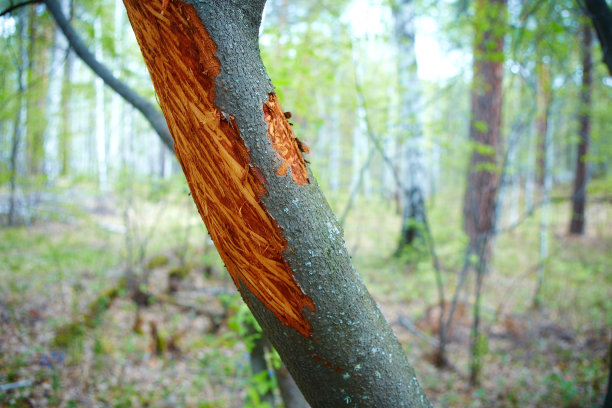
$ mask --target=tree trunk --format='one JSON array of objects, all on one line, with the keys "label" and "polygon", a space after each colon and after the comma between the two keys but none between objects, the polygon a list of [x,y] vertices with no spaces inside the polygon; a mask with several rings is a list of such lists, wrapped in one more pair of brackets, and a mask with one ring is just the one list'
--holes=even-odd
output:
[{"label": "tree trunk", "polygon": [[550,103],[551,99],[551,88],[550,67],[544,62],[539,59],[536,65],[537,84],[536,97],[536,127],[538,146],[538,182],[541,187],[544,186],[546,170],[545,164],[547,159],[546,156],[547,152],[546,141]]},{"label": "tree trunk", "polygon": [[[609,368],[608,379],[607,389],[604,401],[603,406],[602,408],[612,408],[612,364],[609,364]],[[610,344],[609,359],[608,361],[612,361],[612,341]]]},{"label": "tree trunk", "polygon": [[[471,115],[469,137],[473,145],[473,150],[468,170],[467,185],[464,202],[464,227],[473,248],[488,260],[491,254],[491,240],[481,238],[491,232],[494,224],[496,196],[500,180],[500,172],[497,156],[502,144],[501,129],[503,58],[503,41],[505,30],[505,12],[506,0],[477,0],[476,5],[475,27],[476,33],[474,45],[472,94],[471,99]],[[481,252],[479,245],[485,245]]]},{"label": "tree trunk", "polygon": [[[99,75],[94,78],[95,106],[95,129],[96,151],[96,159],[99,187],[102,192],[107,192],[109,188],[108,171],[106,133],[105,98],[104,93],[104,84]],[[102,60],[102,46],[101,42],[102,32],[101,17],[97,17],[94,21],[94,50],[96,59]]]},{"label": "tree trunk", "polygon": [[569,231],[570,233],[579,235],[584,234],[585,222],[586,186],[588,181],[586,157],[588,149],[590,133],[590,112],[592,77],[592,55],[591,51],[592,33],[590,26],[583,24],[582,29],[582,44],[581,48],[582,54],[582,84],[580,96],[580,103],[579,120],[580,126],[579,135],[580,139],[578,145],[572,204],[572,213]]},{"label": "tree trunk", "polygon": [[[121,150],[120,146],[123,139],[128,135],[124,126],[125,120],[125,106],[124,101],[118,93],[113,92],[111,98],[109,131],[108,152],[108,158],[115,158],[121,156]],[[114,55],[114,68],[112,72],[116,78],[121,78],[121,72],[120,67],[123,66],[124,44],[124,40],[126,31],[125,10],[122,0],[114,0],[113,31]],[[114,172],[118,170],[118,162],[111,159],[109,162],[109,171]],[[163,153],[160,153],[159,162],[162,168],[164,168]],[[165,146],[161,150],[168,150]],[[160,137],[160,141],[163,142]]]},{"label": "tree trunk", "polygon": [[364,199],[369,200],[371,193],[371,175],[369,167],[364,164],[369,164],[368,158],[369,144],[367,133],[366,116],[365,108],[361,105],[357,107],[356,113],[355,124],[353,131],[353,137],[351,159],[352,157],[352,168],[350,188],[351,194],[354,192],[358,197],[361,189]]},{"label": "tree trunk", "polygon": [[10,176],[9,199],[8,218],[7,222],[9,226],[13,226],[17,225],[17,192],[18,158],[20,145],[26,133],[26,120],[27,108],[25,95],[26,85],[26,75],[28,67],[28,55],[26,46],[27,36],[27,26],[26,9],[23,9],[17,17],[17,27],[19,50],[19,59],[17,69],[17,73],[18,99],[13,129],[13,135],[11,143],[10,166]]},{"label": "tree trunk", "polygon": [[[72,139],[72,118],[71,113],[72,109],[71,105],[72,93],[71,86],[74,56],[70,47],[66,47],[61,97],[61,107],[62,111],[61,130],[59,137],[59,149],[60,175],[66,176],[69,173],[71,165]],[[74,7],[73,0],[69,0],[69,9],[68,20],[72,19]]]},{"label": "tree trunk", "polygon": [[175,149],[201,216],[238,289],[310,404],[315,407],[363,406],[380,407],[423,407],[430,406],[395,336],[352,266],[337,222],[306,165],[262,64],[258,47],[258,33],[264,1],[213,0],[165,1],[124,0],[133,27],[175,142]]},{"label": "tree trunk", "polygon": [[28,88],[26,93],[27,97],[26,134],[26,164],[27,174],[31,176],[43,174],[44,154],[44,133],[46,125],[46,91],[48,84],[48,56],[46,50],[39,50],[38,47],[50,37],[51,33],[44,21],[40,19],[36,11],[36,6],[28,8],[28,59],[27,84],[37,83],[39,86],[36,92]]},{"label": "tree trunk", "polygon": [[612,74],[612,10],[608,5],[605,0],[585,0],[588,17],[590,17],[597,34],[602,50],[603,61],[607,66],[611,76]]},{"label": "tree trunk", "polygon": [[[247,331],[247,336],[252,337],[252,343],[246,347],[251,347],[249,351],[252,376],[254,377],[262,374],[265,375],[267,380],[269,381],[269,368],[265,356],[265,341],[263,335],[258,330],[252,321],[246,321]],[[258,397],[261,402],[269,404],[270,408],[274,408],[276,406],[275,402],[273,389],[267,389],[264,394],[259,394]],[[247,402],[250,396],[247,395]]]},{"label": "tree trunk", "polygon": [[[534,293],[533,304],[534,308],[539,309],[542,305],[541,292],[544,280],[544,274],[546,265],[549,255],[549,226],[551,193],[553,184],[552,175],[553,154],[552,129],[547,128],[544,140],[545,157],[543,178],[544,178],[540,228],[539,262],[538,262],[536,286]],[[547,108],[547,117],[549,112]]]},{"label": "tree trunk", "polygon": [[294,380],[288,371],[285,365],[281,363],[280,368],[276,369],[275,372],[279,387],[283,403],[286,408],[308,408],[310,407]]},{"label": "tree trunk", "polygon": [[[53,44],[50,55],[50,61],[48,87],[46,98],[46,125],[44,133],[44,171],[48,181],[54,181],[60,173],[60,159],[59,155],[60,151],[60,113],[62,97],[62,92],[63,76],[59,74],[64,72],[66,63],[67,65],[66,52],[69,48],[65,37],[58,28],[55,28],[53,38]],[[62,0],[61,7],[68,12],[69,4],[67,0]]]},{"label": "tree trunk", "polygon": [[482,366],[481,353],[483,340],[480,334],[480,309],[484,276],[487,272],[492,250],[492,235],[495,229],[497,198],[501,172],[497,156],[502,144],[501,136],[502,86],[504,52],[503,43],[506,24],[506,0],[476,0],[475,33],[473,64],[473,82],[472,86],[470,130],[469,135],[473,150],[468,171],[467,182],[464,205],[464,228],[470,240],[468,253],[472,250],[477,256],[474,314],[471,342],[470,371],[470,385],[478,385]]},{"label": "tree trunk", "polygon": [[402,151],[404,163],[402,175],[403,182],[402,201],[403,208],[402,215],[402,231],[399,246],[399,251],[406,245],[412,245],[415,240],[423,237],[423,225],[425,218],[425,209],[424,205],[426,176],[423,163],[424,151],[424,137],[421,124],[417,114],[421,102],[419,81],[417,74],[417,63],[415,47],[415,16],[413,0],[402,0],[392,8],[394,20],[394,32],[397,49],[398,72],[400,99],[400,140],[403,144]]}]

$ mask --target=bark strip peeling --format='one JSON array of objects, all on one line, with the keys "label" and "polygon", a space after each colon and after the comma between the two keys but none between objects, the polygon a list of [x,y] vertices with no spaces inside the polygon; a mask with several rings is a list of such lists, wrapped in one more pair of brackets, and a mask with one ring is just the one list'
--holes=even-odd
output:
[{"label": "bark strip peeling", "polygon": [[291,167],[293,181],[300,185],[309,184],[307,168],[296,139],[290,125],[283,112],[278,98],[275,93],[270,93],[268,101],[265,102],[263,107],[265,120],[268,124],[268,136],[274,148],[277,152],[282,162],[277,170],[276,174],[283,177]]},{"label": "bark strip peeling", "polygon": [[[242,292],[246,290],[255,296],[286,326],[293,328],[306,337],[310,337],[312,328],[302,314],[306,309],[316,310],[312,299],[304,293],[295,280],[293,272],[282,254],[289,246],[278,225],[265,208],[259,197],[267,193],[265,178],[260,170],[252,165],[249,152],[241,137],[234,117],[221,111],[215,104],[215,78],[222,68],[215,54],[217,47],[192,6],[179,1],[163,1],[124,0],[128,15],[158,94],[159,100],[175,143],[175,150],[188,182],[194,200],[212,238],[236,285]],[[271,96],[262,113],[269,125],[269,136],[282,161],[290,164],[294,181],[299,184],[308,183],[306,169],[292,133],[280,120],[287,122],[275,96]]]}]

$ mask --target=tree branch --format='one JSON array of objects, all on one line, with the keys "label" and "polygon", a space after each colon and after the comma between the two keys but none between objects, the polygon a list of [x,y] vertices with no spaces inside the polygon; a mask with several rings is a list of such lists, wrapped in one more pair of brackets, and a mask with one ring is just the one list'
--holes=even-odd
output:
[{"label": "tree branch", "polygon": [[129,103],[142,113],[145,118],[151,125],[162,141],[170,150],[173,150],[174,144],[163,114],[150,102],[138,94],[126,84],[114,76],[108,68],[96,59],[96,58],[89,50],[83,41],[71,26],[62,11],[60,6],[56,0],[44,0],[48,10],[51,14],[66,37],[70,45],[75,52],[105,83],[122,97]]},{"label": "tree branch", "polygon": [[602,49],[603,57],[603,62],[607,65],[610,75],[612,75],[612,10],[608,6],[605,0],[585,0],[587,15],[590,18],[595,29]]},{"label": "tree branch", "polygon": [[0,12],[0,17],[2,17],[20,8],[28,5],[33,4],[41,3],[43,1],[41,0],[28,0],[20,3],[14,4],[10,3],[12,4],[7,8],[5,9]]}]

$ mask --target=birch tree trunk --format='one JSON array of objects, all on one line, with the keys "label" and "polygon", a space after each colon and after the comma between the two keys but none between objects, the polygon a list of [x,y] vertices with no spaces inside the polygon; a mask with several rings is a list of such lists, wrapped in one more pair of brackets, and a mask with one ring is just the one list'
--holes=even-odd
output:
[{"label": "birch tree trunk", "polygon": [[[63,76],[61,102],[62,115],[61,126],[61,131],[59,137],[59,150],[60,174],[64,176],[69,173],[71,166],[72,138],[72,108],[71,104],[72,98],[71,84],[72,80],[74,63],[74,54],[68,46],[65,51],[65,60]],[[68,0],[68,6],[69,12],[67,15],[69,20],[72,20],[73,10],[73,0]]]},{"label": "birch tree trunk", "polygon": [[[51,51],[49,75],[49,85],[47,91],[46,125],[44,139],[44,171],[49,181],[54,181],[60,173],[61,168],[60,157],[60,109],[62,106],[62,94],[63,76],[59,74],[64,72],[64,64],[67,64],[66,54],[68,45],[65,37],[59,28],[55,28],[54,33],[54,45]],[[69,9],[69,0],[61,0],[61,7],[64,13],[68,15]]]},{"label": "birch tree trunk", "polygon": [[536,63],[537,86],[536,93],[536,126],[538,145],[538,182],[540,186],[544,187],[546,170],[545,165],[547,159],[546,155],[548,151],[546,142],[549,112],[551,97],[551,86],[550,69],[547,63],[539,59]]},{"label": "birch tree trunk", "polygon": [[17,76],[18,98],[16,109],[16,113],[13,128],[13,135],[11,143],[10,164],[9,163],[10,176],[8,222],[9,227],[17,225],[17,188],[18,160],[20,145],[24,140],[26,133],[26,125],[27,107],[25,94],[26,86],[26,76],[29,63],[28,55],[26,46],[27,38],[27,23],[26,10],[24,7],[17,17],[17,27],[19,50],[19,57],[17,69]]},{"label": "birch tree trunk", "polygon": [[27,102],[26,117],[26,135],[25,139],[26,167],[28,176],[41,175],[44,171],[44,137],[47,102],[46,101],[46,91],[48,84],[48,55],[46,50],[39,50],[39,46],[51,35],[52,31],[48,29],[44,21],[37,16],[36,7],[29,7],[27,27],[29,37],[27,47],[28,56],[27,60],[28,64],[26,71],[27,83],[38,83],[39,91],[35,92],[30,89],[26,89]]},{"label": "birch tree trunk", "polygon": [[[543,174],[544,184],[543,182],[542,202],[540,226],[540,232],[539,259],[537,271],[537,277],[533,303],[534,308],[539,309],[542,305],[541,293],[547,261],[549,254],[549,229],[550,207],[551,194],[553,183],[552,177],[553,163],[553,144],[552,135],[553,131],[551,123],[547,125],[544,142],[545,156]],[[549,112],[547,108],[547,117]],[[548,117],[545,121],[548,123]]]},{"label": "birch tree trunk", "polygon": [[394,20],[395,36],[397,47],[398,74],[400,98],[400,140],[403,144],[402,151],[403,168],[402,175],[403,193],[402,202],[403,206],[402,217],[402,232],[399,247],[412,244],[418,237],[422,236],[422,225],[425,220],[425,209],[424,205],[426,176],[424,166],[424,137],[418,113],[421,100],[420,86],[417,74],[417,64],[415,46],[415,6],[413,0],[401,0],[392,8]]},{"label": "birch tree trunk", "polygon": [[[109,140],[108,156],[112,158],[120,157],[121,142],[126,134],[124,126],[125,118],[124,113],[125,109],[123,100],[118,93],[113,92],[111,96]],[[121,73],[119,68],[122,63],[122,57],[124,49],[123,41],[125,30],[125,15],[122,0],[114,0],[113,28],[113,37],[115,60],[114,67],[112,71],[113,76],[117,78],[121,78]],[[118,166],[120,166],[120,161],[113,160],[109,162],[112,171],[116,171]],[[163,169],[163,152],[160,156],[160,163]]]},{"label": "birch tree trunk", "polygon": [[[108,191],[109,187],[108,176],[107,148],[106,135],[104,89],[104,82],[99,76],[95,76],[94,80],[95,98],[95,129],[96,151],[96,158],[98,179],[101,191]],[[97,60],[102,60],[101,28],[101,21],[99,16],[94,21],[94,43],[95,55]]]},{"label": "birch tree trunk", "polygon": [[328,162],[328,167],[329,187],[331,192],[335,193],[340,190],[341,182],[340,172],[341,156],[341,143],[342,133],[340,127],[340,119],[336,107],[340,106],[340,95],[334,95],[332,99],[332,112],[330,112],[329,126],[330,137],[329,135],[330,143]]},{"label": "birch tree trunk", "polygon": [[238,289],[310,404],[315,407],[431,407],[395,336],[352,266],[337,222],[307,167],[262,64],[258,46],[258,32],[265,0],[187,0],[123,0],[174,140],[176,152],[203,220]]}]

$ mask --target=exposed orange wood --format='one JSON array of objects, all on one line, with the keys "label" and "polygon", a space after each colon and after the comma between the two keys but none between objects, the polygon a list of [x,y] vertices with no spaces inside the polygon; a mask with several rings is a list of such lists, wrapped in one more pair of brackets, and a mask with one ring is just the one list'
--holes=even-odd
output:
[{"label": "exposed orange wood", "polygon": [[[220,64],[215,55],[217,48],[192,6],[178,0],[124,0],[132,26],[135,32],[175,144],[175,150],[188,182],[193,198],[210,234],[234,281],[240,290],[249,290],[282,322],[305,336],[310,336],[311,326],[303,316],[304,307],[315,310],[314,302],[300,289],[293,276],[293,272],[282,255],[288,245],[277,223],[266,210],[259,197],[266,192],[267,181],[262,172],[250,163],[250,155],[241,137],[234,117],[220,111],[214,103],[215,91],[214,78],[220,73]],[[305,166],[292,134],[274,118],[280,106],[277,99],[271,96],[271,102],[262,108],[270,127],[271,140],[282,159],[291,164],[294,180],[301,184],[307,181]]]},{"label": "exposed orange wood", "polygon": [[[282,161],[277,171],[277,175],[284,176],[290,167],[291,168],[293,181],[300,185],[309,184],[308,175],[304,159],[301,152],[303,151],[307,153],[308,148],[301,150],[300,145],[294,135],[286,115],[282,110],[278,97],[275,93],[271,93],[268,100],[264,104],[263,108],[264,112],[264,117],[268,125],[268,136],[279,156]],[[289,113],[288,117],[292,116]]]}]

